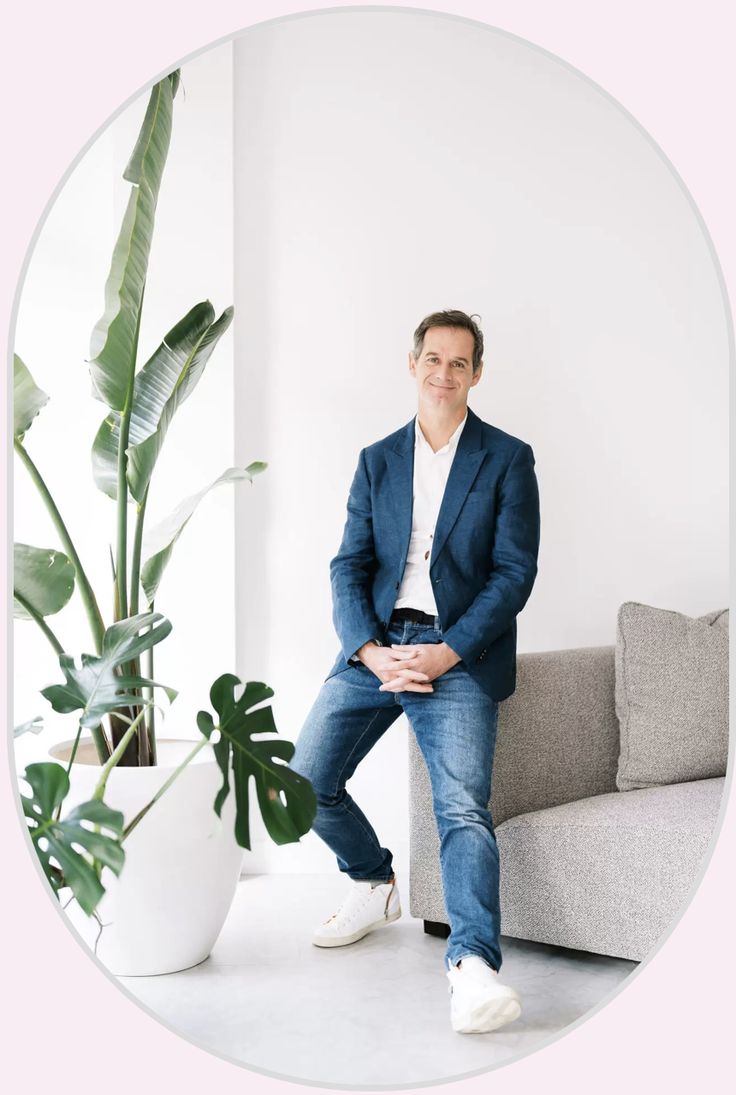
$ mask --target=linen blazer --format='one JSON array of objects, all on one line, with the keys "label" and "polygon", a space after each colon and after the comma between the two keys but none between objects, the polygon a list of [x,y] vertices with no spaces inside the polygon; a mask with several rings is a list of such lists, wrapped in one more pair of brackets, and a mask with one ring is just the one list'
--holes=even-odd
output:
[{"label": "linen blazer", "polygon": [[[513,693],[516,685],[516,618],[528,600],[536,577],[540,534],[539,494],[532,445],[482,420],[468,407],[468,418],[461,433],[444,492],[433,537],[430,574],[443,640],[458,654],[470,674],[491,698],[501,701]],[[408,553],[412,525],[415,416],[405,426],[361,450],[350,490],[341,545],[330,565],[334,625],[342,647],[326,679],[354,668],[348,660],[371,637],[386,641],[386,631],[396,600]]]}]

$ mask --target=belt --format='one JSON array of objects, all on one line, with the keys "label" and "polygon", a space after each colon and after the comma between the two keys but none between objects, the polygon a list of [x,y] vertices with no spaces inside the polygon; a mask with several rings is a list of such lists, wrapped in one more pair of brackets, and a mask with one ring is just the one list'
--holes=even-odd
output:
[{"label": "belt", "polygon": [[435,615],[426,613],[420,610],[407,607],[394,610],[391,617],[391,621],[398,620],[407,620],[412,622],[426,624],[434,626],[437,618]]}]

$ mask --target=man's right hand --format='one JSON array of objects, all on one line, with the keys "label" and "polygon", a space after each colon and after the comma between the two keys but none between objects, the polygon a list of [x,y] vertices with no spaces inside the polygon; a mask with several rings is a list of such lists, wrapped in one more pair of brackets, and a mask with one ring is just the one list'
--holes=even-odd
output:
[{"label": "man's right hand", "polygon": [[369,641],[356,652],[356,656],[384,683],[399,679],[403,682],[402,686],[391,690],[394,691],[434,692],[433,686],[426,673],[422,673],[411,667],[417,656],[416,652],[404,651],[395,651],[385,646],[379,646]]}]

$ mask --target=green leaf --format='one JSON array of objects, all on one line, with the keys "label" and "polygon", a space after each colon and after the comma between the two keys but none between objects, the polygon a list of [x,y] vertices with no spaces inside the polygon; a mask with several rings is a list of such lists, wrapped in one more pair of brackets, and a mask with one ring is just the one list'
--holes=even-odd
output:
[{"label": "green leaf", "polygon": [[134,149],[123,173],[125,179],[135,184],[142,184],[148,176],[152,157],[151,152],[151,145],[162,139],[161,122],[157,115],[158,104],[156,102],[154,92],[168,84],[165,89],[170,91],[171,101],[175,97],[179,86],[180,70],[173,71],[158,84],[153,87],[146,115]]},{"label": "green leaf", "polygon": [[89,361],[93,395],[114,410],[124,411],[135,370],[139,327],[159,190],[170,143],[173,115],[173,99],[178,83],[178,70],[174,77],[168,76],[153,86],[143,124],[134,150],[123,174],[133,185],[117,241],[114,248],[110,270],[105,287],[105,311],[92,332]]},{"label": "green leaf", "polygon": [[257,461],[248,465],[245,469],[229,468],[214,481],[198,492],[184,499],[168,517],[146,533],[142,547],[142,554],[149,556],[141,569],[141,582],[149,604],[153,602],[166,566],[170,558],[173,546],[202,499],[211,490],[221,484],[246,479],[251,482],[253,477],[267,468],[267,462]]},{"label": "green leaf", "polygon": [[56,614],[68,603],[74,590],[76,573],[74,566],[66,555],[54,549],[43,549],[20,543],[14,543],[14,598],[13,613],[15,618],[28,620],[33,618],[23,605],[28,604],[40,617]]},{"label": "green leaf", "polygon": [[[57,898],[59,890],[67,886],[71,888],[81,908],[90,916],[105,892],[98,876],[97,863],[107,866],[119,877],[126,856],[120,842],[123,831],[124,820],[122,812],[112,809],[99,799],[79,804],[62,819],[54,820],[54,813],[69,792],[69,779],[65,768],[53,762],[41,762],[28,765],[23,777],[32,788],[32,796],[20,794],[31,837],[45,874]],[[107,833],[85,828],[83,822],[101,826]]]},{"label": "green leaf", "polygon": [[[214,322],[214,310],[209,300],[196,305],[167,334],[155,352],[135,377],[132,407],[129,426],[127,476],[132,498],[140,502],[144,496],[170,423],[177,409],[194,390],[217,343],[231,323],[234,308],[230,307]],[[92,454],[93,472],[97,487],[112,499],[117,500],[117,468],[121,414],[113,409],[101,424],[93,444]]]},{"label": "green leaf", "polygon": [[[104,633],[101,656],[82,654],[82,669],[75,666],[73,657],[66,654],[59,655],[59,663],[66,679],[66,684],[51,685],[41,690],[41,694],[49,701],[56,712],[65,713],[81,710],[80,725],[89,728],[96,728],[106,714],[126,705],[141,706],[144,702],[143,697],[126,692],[125,688],[163,687],[171,703],[179,692],[158,682],[133,674],[117,675],[114,670],[120,664],[128,662],[166,637],[171,630],[171,622],[158,613],[141,613],[111,625]],[[161,624],[138,635],[139,630],[162,619]]]},{"label": "green leaf", "polygon": [[13,399],[14,413],[14,440],[22,441],[25,434],[30,427],[34,418],[48,401],[50,397],[36,385],[29,371],[19,356],[14,353],[14,395]]},{"label": "green leaf", "polygon": [[30,732],[37,734],[43,729],[43,720],[41,715],[33,717],[33,719],[14,727],[14,738],[20,736],[25,733]]},{"label": "green leaf", "polygon": [[219,817],[229,791],[229,770],[231,757],[236,807],[235,835],[239,845],[250,850],[249,818],[249,779],[253,776],[262,817],[270,836],[278,845],[298,841],[310,828],[317,809],[316,796],[310,781],[278,761],[288,762],[294,754],[294,744],[284,739],[253,740],[253,735],[276,732],[271,706],[248,710],[273,695],[273,690],[261,682],[247,682],[239,699],[235,700],[235,687],[242,684],[233,674],[224,674],[214,682],[210,691],[210,700],[220,719],[216,727],[209,711],[199,711],[196,721],[200,730],[209,740],[215,728],[220,731],[220,739],[212,747],[223,776],[223,784],[215,798],[214,807]]}]

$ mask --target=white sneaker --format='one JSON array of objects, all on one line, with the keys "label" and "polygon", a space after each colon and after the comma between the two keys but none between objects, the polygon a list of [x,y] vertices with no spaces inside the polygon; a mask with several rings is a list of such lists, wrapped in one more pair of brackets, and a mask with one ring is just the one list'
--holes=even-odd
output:
[{"label": "white sneaker", "polygon": [[315,930],[312,941],[314,945],[325,947],[343,946],[357,941],[373,930],[399,918],[401,914],[399,892],[395,877],[392,881],[374,886],[368,881],[351,881],[351,888],[337,912]]},{"label": "white sneaker", "polygon": [[481,1033],[491,1031],[519,1017],[521,1010],[520,996],[514,989],[500,981],[498,973],[478,955],[467,955],[461,958],[461,964],[446,971],[450,984],[448,990],[451,994],[451,1025],[456,1032],[467,1033]]}]

